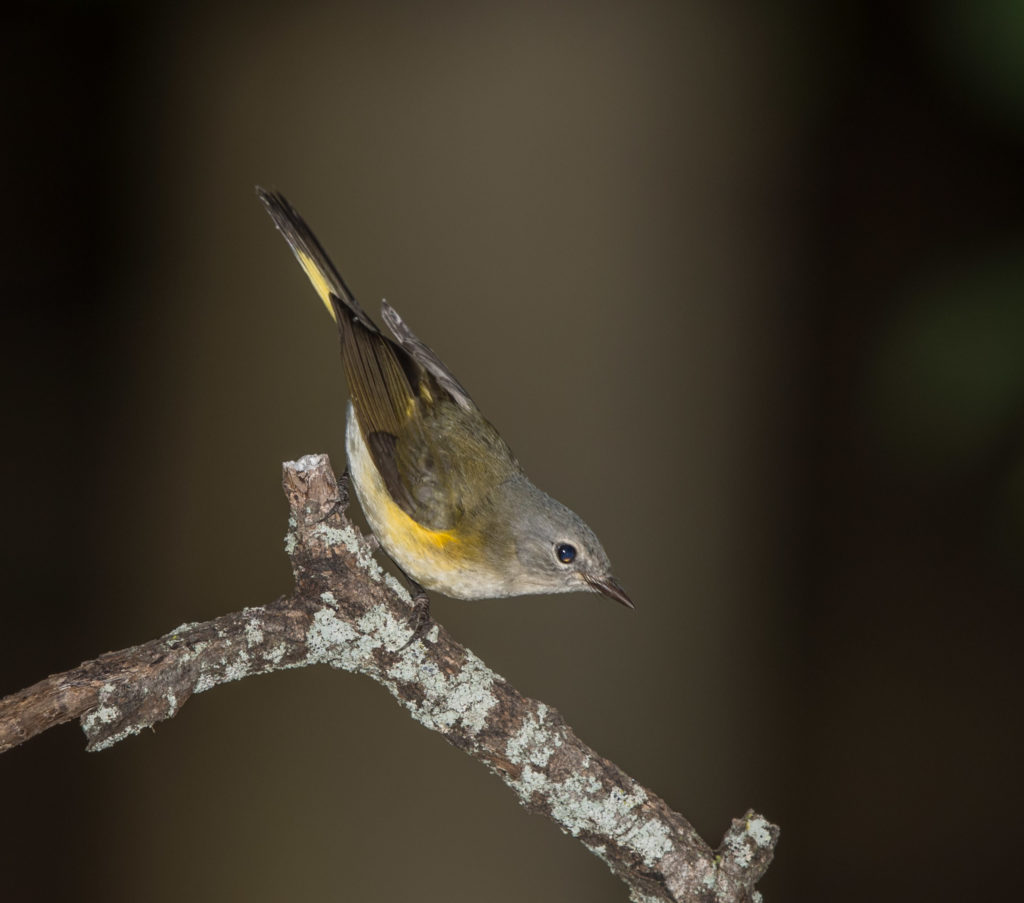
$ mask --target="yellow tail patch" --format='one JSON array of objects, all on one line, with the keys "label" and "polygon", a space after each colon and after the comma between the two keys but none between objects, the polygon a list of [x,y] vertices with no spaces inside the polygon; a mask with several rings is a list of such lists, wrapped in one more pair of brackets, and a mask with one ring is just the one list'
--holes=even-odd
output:
[{"label": "yellow tail patch", "polygon": [[334,309],[330,301],[331,284],[313,258],[300,249],[296,248],[295,253],[300,264],[326,308],[332,319],[336,320]]}]

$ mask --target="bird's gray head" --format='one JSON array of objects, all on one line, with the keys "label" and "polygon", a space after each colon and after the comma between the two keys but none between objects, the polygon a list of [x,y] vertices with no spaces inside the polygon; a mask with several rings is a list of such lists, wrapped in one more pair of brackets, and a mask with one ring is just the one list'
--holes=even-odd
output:
[{"label": "bird's gray head", "polygon": [[577,514],[524,479],[510,488],[508,510],[512,512],[510,521],[515,557],[521,569],[514,579],[520,593],[556,593],[578,591],[589,591],[601,593],[630,608],[635,606],[612,574],[608,558],[597,536]]}]

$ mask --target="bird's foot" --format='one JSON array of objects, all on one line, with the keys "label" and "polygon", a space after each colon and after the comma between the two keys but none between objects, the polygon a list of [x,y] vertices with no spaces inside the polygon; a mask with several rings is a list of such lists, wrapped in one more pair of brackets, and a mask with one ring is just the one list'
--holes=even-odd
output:
[{"label": "bird's foot", "polygon": [[423,639],[432,625],[432,619],[430,613],[430,605],[429,598],[425,590],[417,584],[413,583],[413,609],[409,621],[413,631],[410,637],[397,651],[403,651],[416,641]]},{"label": "bird's foot", "polygon": [[343,511],[347,506],[350,495],[351,478],[347,467],[339,476],[336,476],[336,482],[338,489],[338,497],[330,506],[326,512],[322,515],[317,523],[322,523],[329,519],[333,514]]}]

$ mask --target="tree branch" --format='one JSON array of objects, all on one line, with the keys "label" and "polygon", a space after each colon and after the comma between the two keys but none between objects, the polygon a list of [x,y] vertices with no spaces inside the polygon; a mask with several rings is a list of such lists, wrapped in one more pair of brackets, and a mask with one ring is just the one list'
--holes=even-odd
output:
[{"label": "tree branch", "polygon": [[286,546],[297,582],[292,594],[264,607],[246,609],[200,624],[185,624],[157,640],[102,656],[0,700],[0,753],[55,725],[79,718],[91,750],[100,750],[176,714],[192,694],[251,675],[321,663],[369,676],[383,685],[415,719],[485,765],[515,792],[525,809],[546,815],[598,856],[630,887],[632,901],[753,901],[761,898],[754,887],[772,859],[779,829],[751,811],[733,822],[717,851],[713,851],[682,816],[580,740],[554,708],[523,696],[435,622],[424,641],[402,648],[409,636],[410,595],[373,559],[375,540],[363,536],[346,518],[347,488],[338,486],[326,456],[317,455],[284,464],[284,486],[291,508]]}]

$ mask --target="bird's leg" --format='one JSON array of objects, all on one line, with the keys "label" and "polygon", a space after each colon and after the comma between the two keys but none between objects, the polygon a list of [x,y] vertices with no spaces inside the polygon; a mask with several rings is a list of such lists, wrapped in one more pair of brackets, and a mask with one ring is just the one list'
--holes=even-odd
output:
[{"label": "bird's leg", "polygon": [[340,475],[336,475],[336,481],[339,491],[339,496],[344,499],[348,497],[351,484],[350,472],[347,465]]},{"label": "bird's leg", "polygon": [[331,505],[328,511],[320,518],[319,523],[323,523],[332,515],[346,507],[349,499],[350,493],[351,480],[348,467],[339,475],[336,475],[336,482],[338,489],[338,497]]},{"label": "bird's leg", "polygon": [[409,589],[412,596],[413,610],[410,619],[410,625],[413,629],[412,635],[397,651],[401,652],[417,640],[423,638],[429,629],[432,623],[429,598],[426,591],[418,582],[414,580],[400,567],[396,565],[409,585]]}]

